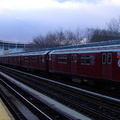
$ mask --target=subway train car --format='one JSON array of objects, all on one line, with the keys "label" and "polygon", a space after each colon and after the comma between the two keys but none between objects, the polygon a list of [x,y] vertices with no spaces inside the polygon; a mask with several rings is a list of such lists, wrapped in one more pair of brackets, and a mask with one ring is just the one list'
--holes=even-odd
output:
[{"label": "subway train car", "polygon": [[27,52],[19,53],[4,55],[0,56],[0,63],[5,65],[9,65],[15,67],[20,67],[24,69],[31,70],[36,70],[47,71],[48,69],[48,61],[47,63],[48,59],[48,55],[49,51],[37,51],[33,52]]},{"label": "subway train car", "polygon": [[82,48],[65,49],[61,50],[54,50],[49,53],[49,72],[63,75],[70,76],[72,79],[72,81],[82,83],[86,82],[87,84],[92,85],[105,83],[107,84],[108,80],[110,84],[113,84],[113,82],[117,84],[119,82],[120,84],[120,74],[119,76],[120,70],[120,46],[118,45],[111,45],[107,46],[90,47]]},{"label": "subway train car", "polygon": [[36,70],[47,71],[48,67],[48,62],[47,64],[48,59],[48,55],[49,51],[36,51],[34,52],[29,52],[21,54],[21,66],[22,68],[26,68],[32,70]]},{"label": "subway train car", "polygon": [[50,50],[44,50],[32,52],[19,53],[0,56],[0,62],[3,64],[7,65],[18,66],[24,68],[41,71],[43,71],[52,75],[60,77],[65,77],[70,78],[67,80],[77,82],[82,84],[86,84],[92,86],[100,86],[98,85],[105,86],[115,87],[120,85],[120,45],[107,45],[105,46],[100,46],[94,47],[96,46],[91,47],[75,48],[64,49]]},{"label": "subway train car", "polygon": [[6,58],[7,60],[7,64],[11,66],[18,67],[20,67],[21,63],[21,54],[12,54],[14,55],[10,55]]}]

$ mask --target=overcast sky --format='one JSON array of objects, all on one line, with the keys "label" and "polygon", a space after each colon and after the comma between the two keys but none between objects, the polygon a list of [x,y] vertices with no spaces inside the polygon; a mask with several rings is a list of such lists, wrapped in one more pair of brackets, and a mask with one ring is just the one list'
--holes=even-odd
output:
[{"label": "overcast sky", "polygon": [[102,28],[106,28],[106,23],[110,21],[110,20],[114,18],[117,19],[120,15],[120,0],[0,0],[0,39],[9,41],[22,42],[28,42],[32,41],[33,37],[37,36],[40,34],[45,34],[51,31],[60,30],[58,29],[69,30],[67,29],[73,30],[77,29],[79,27],[80,29],[91,28],[95,28],[97,27]]}]

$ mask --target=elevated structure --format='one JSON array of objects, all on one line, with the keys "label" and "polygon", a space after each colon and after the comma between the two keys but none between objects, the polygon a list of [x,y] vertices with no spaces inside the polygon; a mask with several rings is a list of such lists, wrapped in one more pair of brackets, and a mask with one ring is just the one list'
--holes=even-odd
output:
[{"label": "elevated structure", "polygon": [[23,52],[26,44],[19,43],[11,42],[4,41],[0,40],[0,55],[5,54],[13,53],[18,52]]}]

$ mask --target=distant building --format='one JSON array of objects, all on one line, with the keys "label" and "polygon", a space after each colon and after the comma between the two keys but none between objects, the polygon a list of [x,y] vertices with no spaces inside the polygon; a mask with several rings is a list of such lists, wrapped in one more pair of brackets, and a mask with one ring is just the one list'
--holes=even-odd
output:
[{"label": "distant building", "polygon": [[18,52],[23,52],[25,49],[26,44],[18,43],[9,42],[1,40],[0,41],[0,55],[5,54],[13,53]]}]

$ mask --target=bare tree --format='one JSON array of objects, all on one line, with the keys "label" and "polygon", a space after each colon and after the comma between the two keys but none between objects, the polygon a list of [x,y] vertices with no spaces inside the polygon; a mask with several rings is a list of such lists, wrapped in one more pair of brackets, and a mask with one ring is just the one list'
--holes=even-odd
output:
[{"label": "bare tree", "polygon": [[[39,36],[35,37],[34,38],[32,43],[30,43],[30,47],[28,47],[32,49],[36,49],[51,48],[61,46],[72,45],[83,44],[89,42],[95,42],[111,40],[115,39],[111,37],[111,36],[113,32],[109,30],[102,29],[96,28],[89,28],[85,30],[81,30],[78,28],[77,27],[76,31],[66,30],[57,30],[54,32],[50,32],[45,35],[44,36],[40,34]],[[32,46],[34,47],[31,47]]]},{"label": "bare tree", "polygon": [[65,36],[65,34],[63,30],[61,28],[59,31],[58,29],[55,33],[57,37],[57,40],[60,42],[66,39]]},{"label": "bare tree", "polygon": [[119,19],[111,19],[109,23],[107,23],[108,29],[108,30],[114,32],[112,33],[116,34],[120,33],[120,17],[117,18]]},{"label": "bare tree", "polygon": [[76,43],[77,44],[81,44],[81,41],[85,39],[83,38],[86,38],[86,35],[84,30],[82,30],[78,27],[75,32],[75,37],[76,41],[75,39]]},{"label": "bare tree", "polygon": [[40,34],[40,35],[34,38],[32,43],[35,44],[35,49],[45,48],[46,47],[45,38],[45,37]]},{"label": "bare tree", "polygon": [[120,37],[117,35],[112,31],[105,29],[101,29],[98,28],[94,29],[88,29],[88,34],[89,40],[88,38],[89,42],[94,42],[107,41],[119,39]]},{"label": "bare tree", "polygon": [[84,31],[85,37],[83,38],[86,38],[86,43],[92,42],[91,41],[91,37],[92,39],[94,29],[92,28],[88,28]]},{"label": "bare tree", "polygon": [[41,35],[41,34],[33,39],[33,43],[30,44],[33,44],[34,47],[32,47],[36,49],[47,48],[56,47],[60,46],[73,45],[80,44],[80,40],[84,37],[81,37],[82,34],[80,32],[82,31],[76,31],[76,32],[69,30],[63,30],[65,31],[61,30],[58,30],[54,32],[50,32],[45,35],[46,36]]},{"label": "bare tree", "polygon": [[59,42],[57,41],[57,37],[55,33],[48,33],[45,38],[46,44],[46,48],[56,47],[59,46]]}]

